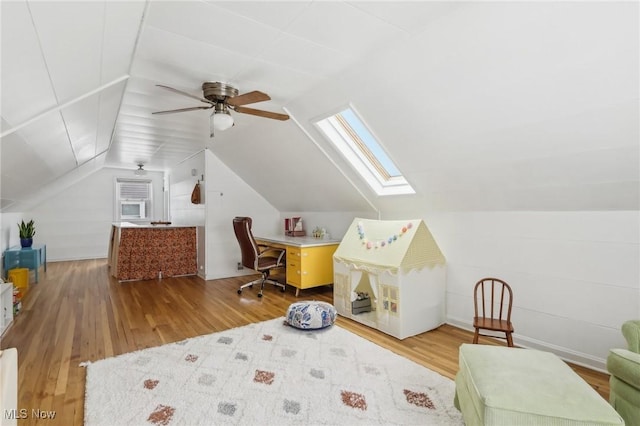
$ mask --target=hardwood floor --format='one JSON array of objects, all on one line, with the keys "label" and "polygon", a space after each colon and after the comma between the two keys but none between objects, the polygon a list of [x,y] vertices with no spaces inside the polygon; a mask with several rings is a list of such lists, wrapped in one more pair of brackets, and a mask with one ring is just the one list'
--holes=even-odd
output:
[{"label": "hardwood floor", "polygon": [[[49,263],[47,272],[40,275],[40,282],[32,285],[23,302],[23,309],[0,342],[0,348],[17,347],[19,354],[19,409],[26,409],[27,415],[19,424],[82,425],[83,419],[85,369],[78,365],[84,361],[94,361],[116,355],[282,316],[292,301],[310,299],[332,302],[332,290],[328,286],[303,291],[298,299],[290,286],[284,294],[270,285],[263,298],[259,299],[255,290],[247,289],[239,296],[236,291],[240,284],[248,281],[248,277],[231,278],[206,282],[196,277],[167,278],[159,280],[119,283],[110,276],[105,259],[93,260]],[[472,342],[472,333],[448,325],[401,341],[340,316],[337,322],[340,326],[452,379],[457,373],[459,344]],[[608,375],[580,367],[573,368],[604,397],[609,398]],[[32,410],[55,411],[55,418],[46,420],[33,417]],[[482,338],[481,344],[505,344]]]}]

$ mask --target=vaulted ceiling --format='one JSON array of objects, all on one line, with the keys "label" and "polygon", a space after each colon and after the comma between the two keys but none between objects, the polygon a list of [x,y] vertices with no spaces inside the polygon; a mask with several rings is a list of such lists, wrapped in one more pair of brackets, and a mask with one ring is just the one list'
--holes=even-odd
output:
[{"label": "vaulted ceiling", "polygon": [[[1,194],[3,211],[24,208],[104,166],[132,169],[142,162],[147,170],[168,170],[203,149],[208,148],[281,211],[335,211],[431,209],[543,209],[639,209],[638,92],[638,3],[553,3],[459,2],[195,1],[72,2],[24,1],[0,2],[2,15],[1,112]],[[414,196],[376,198],[315,130],[313,121],[350,103],[363,117],[418,193]],[[293,116],[284,122],[234,112],[235,127],[209,138],[209,110],[154,116],[154,111],[203,105],[198,101],[155,86],[161,83],[200,97],[205,80],[232,83],[242,93],[259,90],[271,95],[271,100],[249,106]]]}]

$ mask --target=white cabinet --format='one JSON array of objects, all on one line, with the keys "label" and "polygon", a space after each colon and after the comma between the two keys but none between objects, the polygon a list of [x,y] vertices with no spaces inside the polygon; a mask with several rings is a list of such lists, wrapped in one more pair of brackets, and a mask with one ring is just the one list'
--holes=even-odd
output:
[{"label": "white cabinet", "polygon": [[13,283],[0,283],[0,336],[10,326],[13,320]]}]

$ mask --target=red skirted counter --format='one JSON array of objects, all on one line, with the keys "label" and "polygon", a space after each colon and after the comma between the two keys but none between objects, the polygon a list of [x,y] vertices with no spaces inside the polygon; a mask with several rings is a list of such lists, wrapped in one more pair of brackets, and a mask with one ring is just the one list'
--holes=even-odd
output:
[{"label": "red skirted counter", "polygon": [[188,275],[195,275],[197,271],[197,235],[195,226],[147,225],[138,225],[124,222],[113,224],[111,232],[108,259],[111,274],[120,281],[139,280]]}]

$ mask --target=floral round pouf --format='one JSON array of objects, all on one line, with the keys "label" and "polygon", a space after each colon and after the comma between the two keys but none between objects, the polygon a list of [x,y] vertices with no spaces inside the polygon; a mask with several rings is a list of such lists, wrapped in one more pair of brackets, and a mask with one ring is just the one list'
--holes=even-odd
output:
[{"label": "floral round pouf", "polygon": [[287,311],[285,320],[288,325],[300,329],[307,329],[311,330],[324,328],[333,325],[335,321],[337,313],[335,307],[329,303],[318,301],[303,301],[291,303]]}]

